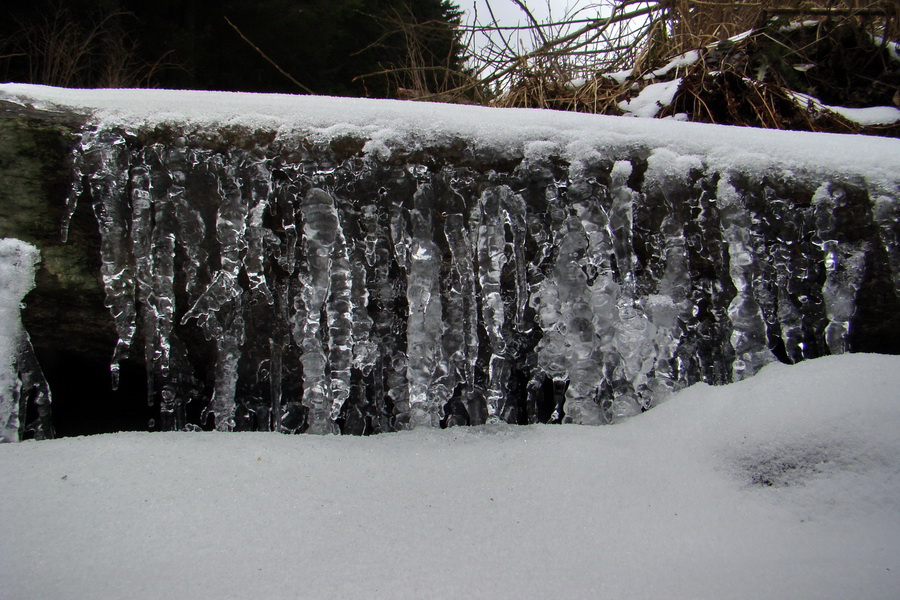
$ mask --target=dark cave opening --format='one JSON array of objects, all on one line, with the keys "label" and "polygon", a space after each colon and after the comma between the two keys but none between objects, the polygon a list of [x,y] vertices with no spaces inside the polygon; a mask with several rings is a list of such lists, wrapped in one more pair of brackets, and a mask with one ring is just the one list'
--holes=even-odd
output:
[{"label": "dark cave opening", "polygon": [[52,393],[52,412],[56,437],[76,436],[129,431],[146,431],[154,428],[150,422],[158,416],[158,407],[148,405],[144,366],[125,360],[121,366],[118,390],[112,390],[109,363],[71,351],[36,348],[36,354]]}]

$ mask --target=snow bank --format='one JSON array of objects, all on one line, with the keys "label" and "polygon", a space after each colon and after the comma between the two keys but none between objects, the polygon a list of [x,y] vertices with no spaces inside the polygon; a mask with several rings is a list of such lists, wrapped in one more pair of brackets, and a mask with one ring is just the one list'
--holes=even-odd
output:
[{"label": "snow bank", "polygon": [[599,598],[744,599],[748,598],[889,599],[900,589],[900,406],[900,356],[846,355],[813,360],[795,366],[771,365],[751,380],[717,388],[696,384],[654,410],[610,428],[537,426],[427,429],[367,438],[233,434],[120,434],[0,446],[0,598],[268,598]]},{"label": "snow bank", "polygon": [[79,90],[17,84],[4,84],[0,86],[0,99],[50,110],[60,107],[90,113],[100,125],[137,128],[176,122],[189,127],[236,126],[276,131],[286,137],[301,135],[322,141],[352,134],[368,140],[368,151],[377,152],[400,146],[407,148],[461,138],[500,148],[520,148],[534,140],[555,142],[569,154],[565,157],[575,161],[589,148],[615,155],[634,149],[666,148],[679,153],[702,155],[710,170],[731,170],[761,172],[774,169],[832,179],[862,177],[875,186],[896,187],[900,168],[900,140],[874,137],[780,131],[679,122],[637,119],[530,109],[502,109],[432,103],[290,95],[135,89]]}]

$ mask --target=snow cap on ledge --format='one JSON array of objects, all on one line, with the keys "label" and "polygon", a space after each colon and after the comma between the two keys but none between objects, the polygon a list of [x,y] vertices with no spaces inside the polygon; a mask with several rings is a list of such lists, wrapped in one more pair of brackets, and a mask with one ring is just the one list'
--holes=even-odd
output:
[{"label": "snow cap on ledge", "polygon": [[317,142],[354,135],[368,141],[363,151],[383,159],[395,148],[413,149],[462,138],[482,146],[513,149],[522,154],[528,142],[541,141],[558,146],[560,158],[576,164],[587,154],[619,155],[630,151],[667,149],[682,155],[698,155],[711,170],[765,173],[779,170],[789,177],[839,180],[860,177],[870,186],[892,195],[900,188],[900,140],[870,136],[780,131],[661,120],[648,120],[533,109],[513,109],[369,99],[246,93],[143,89],[67,89],[21,84],[1,84],[0,99],[44,110],[65,109],[90,115],[98,126],[138,129],[174,123],[202,129],[233,126],[276,132],[283,140],[301,135]]}]

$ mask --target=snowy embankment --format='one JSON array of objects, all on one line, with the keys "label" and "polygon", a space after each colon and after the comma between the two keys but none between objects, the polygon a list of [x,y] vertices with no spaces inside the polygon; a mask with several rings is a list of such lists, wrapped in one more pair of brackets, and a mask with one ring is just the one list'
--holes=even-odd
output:
[{"label": "snowy embankment", "polygon": [[430,429],[365,438],[208,433],[120,434],[0,446],[0,598],[213,598],[670,598],[698,599],[797,598],[896,598],[900,580],[900,356],[844,355],[788,366],[770,365],[753,379],[717,388],[696,384],[654,410],[609,428],[562,426]]}]

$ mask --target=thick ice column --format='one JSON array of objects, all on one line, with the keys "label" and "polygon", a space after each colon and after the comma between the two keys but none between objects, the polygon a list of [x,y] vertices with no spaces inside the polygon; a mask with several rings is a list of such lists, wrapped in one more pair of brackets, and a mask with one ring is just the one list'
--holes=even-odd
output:
[{"label": "thick ice column", "polygon": [[823,249],[826,277],[822,292],[826,315],[829,321],[825,331],[825,339],[830,352],[836,354],[847,352],[849,348],[849,335],[850,321],[856,311],[856,295],[862,281],[867,247],[840,241],[838,233],[837,212],[845,202],[845,192],[839,188],[824,184],[815,192],[812,202],[815,211],[816,231],[816,245]]},{"label": "thick ice column", "polygon": [[371,348],[362,349],[360,356],[366,356],[371,351],[371,365],[360,364],[360,368],[371,371],[374,421],[373,425],[376,431],[382,432],[391,430],[391,424],[386,397],[396,398],[399,394],[404,400],[408,393],[404,369],[402,374],[394,371],[392,361],[394,353],[402,355],[406,349],[398,350],[397,330],[400,320],[392,309],[398,296],[397,287],[391,276],[392,258],[388,212],[380,202],[363,207],[361,211],[360,226],[363,233],[363,254],[370,273],[361,263],[356,267],[362,272],[358,276],[360,283],[365,278],[367,296],[365,306],[372,306],[372,311],[366,311],[367,316],[371,316]]},{"label": "thick ice column", "polygon": [[459,212],[446,215],[444,222],[444,232],[450,251],[451,261],[445,298],[445,312],[448,316],[444,329],[444,348],[450,364],[456,375],[457,382],[462,382],[462,401],[470,412],[469,417],[474,418],[473,396],[475,380],[475,369],[478,357],[478,318],[472,245],[465,228],[465,216]]},{"label": "thick ice column", "polygon": [[881,240],[889,260],[895,293],[900,299],[900,201],[886,196],[876,196],[873,201],[873,215],[878,226]]},{"label": "thick ice column", "polygon": [[245,270],[250,283],[250,291],[253,298],[264,300],[269,306],[274,305],[274,298],[265,276],[266,247],[279,242],[270,229],[264,226],[264,215],[269,208],[272,197],[272,176],[267,159],[253,157],[249,160],[242,173],[245,187],[249,189],[249,211],[246,234],[247,249],[245,263]]},{"label": "thick ice column", "polygon": [[659,285],[659,294],[651,295],[644,300],[644,307],[656,329],[654,340],[655,355],[652,381],[648,382],[648,390],[641,400],[642,406],[647,408],[652,400],[659,401],[675,389],[678,376],[675,355],[682,341],[683,329],[683,322],[693,314],[693,304],[691,297],[692,285],[688,262],[688,249],[683,226],[675,216],[671,214],[663,220],[662,231],[665,247],[665,269]]},{"label": "thick ice column", "polygon": [[[506,185],[487,189],[481,196],[472,218],[475,235],[475,250],[483,320],[491,353],[488,366],[487,415],[488,422],[506,419],[505,405],[509,394],[510,359],[506,338],[513,331],[508,322],[522,325],[524,311],[528,298],[526,283],[526,266],[523,252],[525,232],[525,213],[523,200]],[[508,308],[504,301],[503,279],[505,270],[512,273],[513,288],[510,292],[513,299]]]},{"label": "thick ice column", "polygon": [[142,331],[144,339],[144,355],[146,368],[148,404],[152,405],[155,397],[154,356],[156,348],[156,314],[150,305],[153,287],[152,244],[152,207],[150,167],[147,163],[147,159],[152,150],[146,149],[137,156],[137,162],[132,166],[130,175],[132,215],[131,221],[132,231],[131,241],[135,264],[135,281],[137,301],[142,308]]},{"label": "thick ice column", "polygon": [[356,307],[354,301],[360,302],[358,287],[354,298],[353,279],[347,243],[339,218],[334,237],[333,258],[331,268],[331,285],[330,292],[326,305],[326,315],[329,342],[328,349],[329,374],[332,397],[329,418],[333,422],[339,418],[343,405],[350,398],[351,372],[355,344],[354,333],[354,314]]},{"label": "thick ice column", "polygon": [[763,366],[775,359],[768,347],[765,319],[759,306],[753,295],[753,281],[755,257],[750,241],[751,229],[751,217],[739,193],[724,177],[717,186],[717,199],[723,238],[728,245],[729,257],[729,273],[737,294],[728,306],[728,315],[732,323],[731,343],[736,354],[732,370],[733,378],[737,381],[753,375]]},{"label": "thick ice column", "polygon": [[628,161],[617,161],[613,166],[610,175],[610,187],[609,192],[612,203],[609,214],[609,225],[612,236],[613,250],[623,295],[632,298],[634,294],[636,260],[633,243],[633,206],[640,198],[640,194],[629,187],[627,182],[632,172],[632,164]]},{"label": "thick ice column", "polygon": [[[36,359],[27,333],[22,324],[20,314],[23,298],[34,286],[34,267],[40,260],[40,253],[34,246],[14,239],[1,239],[0,244],[0,442],[10,442],[19,441],[26,428],[32,430],[37,439],[53,437],[53,431],[50,419],[50,392]],[[38,422],[31,424],[24,423],[26,404],[33,402],[38,411]]]},{"label": "thick ice column", "polygon": [[238,378],[238,366],[245,334],[243,310],[243,290],[240,285],[239,278],[246,249],[246,232],[249,207],[243,196],[236,170],[240,159],[229,155],[229,162],[211,161],[209,166],[216,171],[221,201],[216,214],[216,237],[219,247],[219,269],[212,274],[212,280],[183,318],[182,325],[192,319],[196,319],[206,338],[216,343],[216,360],[213,395],[203,417],[213,414],[216,429],[231,430],[234,426],[235,397]]},{"label": "thick ice column", "polygon": [[90,170],[89,182],[95,215],[97,219],[101,236],[101,273],[106,293],[106,305],[113,317],[118,337],[110,367],[113,390],[118,387],[120,361],[127,357],[136,329],[135,293],[132,258],[129,239],[131,211],[126,196],[128,155],[124,139],[117,133],[104,131],[90,138],[83,149],[85,166]]},{"label": "thick ice column", "polygon": [[[538,347],[538,367],[554,381],[570,381],[565,393],[564,422],[583,424],[598,424],[604,422],[605,418],[597,401],[597,391],[603,379],[600,338],[595,327],[595,316],[598,325],[612,320],[611,307],[605,302],[594,303],[597,299],[588,284],[584,269],[585,255],[590,246],[581,220],[571,216],[564,224],[559,236],[557,260],[548,278],[541,283],[532,300],[543,335]],[[604,315],[594,311],[601,307],[605,307]]]},{"label": "thick ice column", "polygon": [[171,336],[174,322],[175,300],[174,280],[177,221],[174,203],[183,201],[186,164],[186,149],[174,143],[171,147],[156,145],[145,148],[133,157],[130,173],[131,207],[131,249],[134,256],[134,273],[137,301],[141,309],[147,382],[148,401],[152,404],[155,396],[155,381],[158,376],[163,382],[163,403],[160,408],[165,427],[174,427],[174,394],[170,378]]},{"label": "thick ice column", "polygon": [[322,321],[322,315],[331,292],[333,257],[339,226],[337,211],[332,196],[320,188],[313,188],[302,198],[301,215],[303,223],[303,243],[306,267],[301,276],[301,293],[298,299],[294,338],[302,350],[303,382],[303,403],[308,411],[307,419],[310,433],[324,434],[336,431],[332,418],[331,385]]},{"label": "thick ice column", "polygon": [[[434,396],[432,388],[437,368],[442,360],[442,341],[443,327],[439,276],[441,258],[433,237],[433,226],[431,213],[417,208],[410,211],[412,236],[409,252],[407,295],[409,309],[407,332],[407,375],[409,390],[410,426],[438,425],[443,415],[443,402],[447,399]],[[420,189],[417,194],[428,193]],[[422,185],[427,191],[428,184]]]}]

